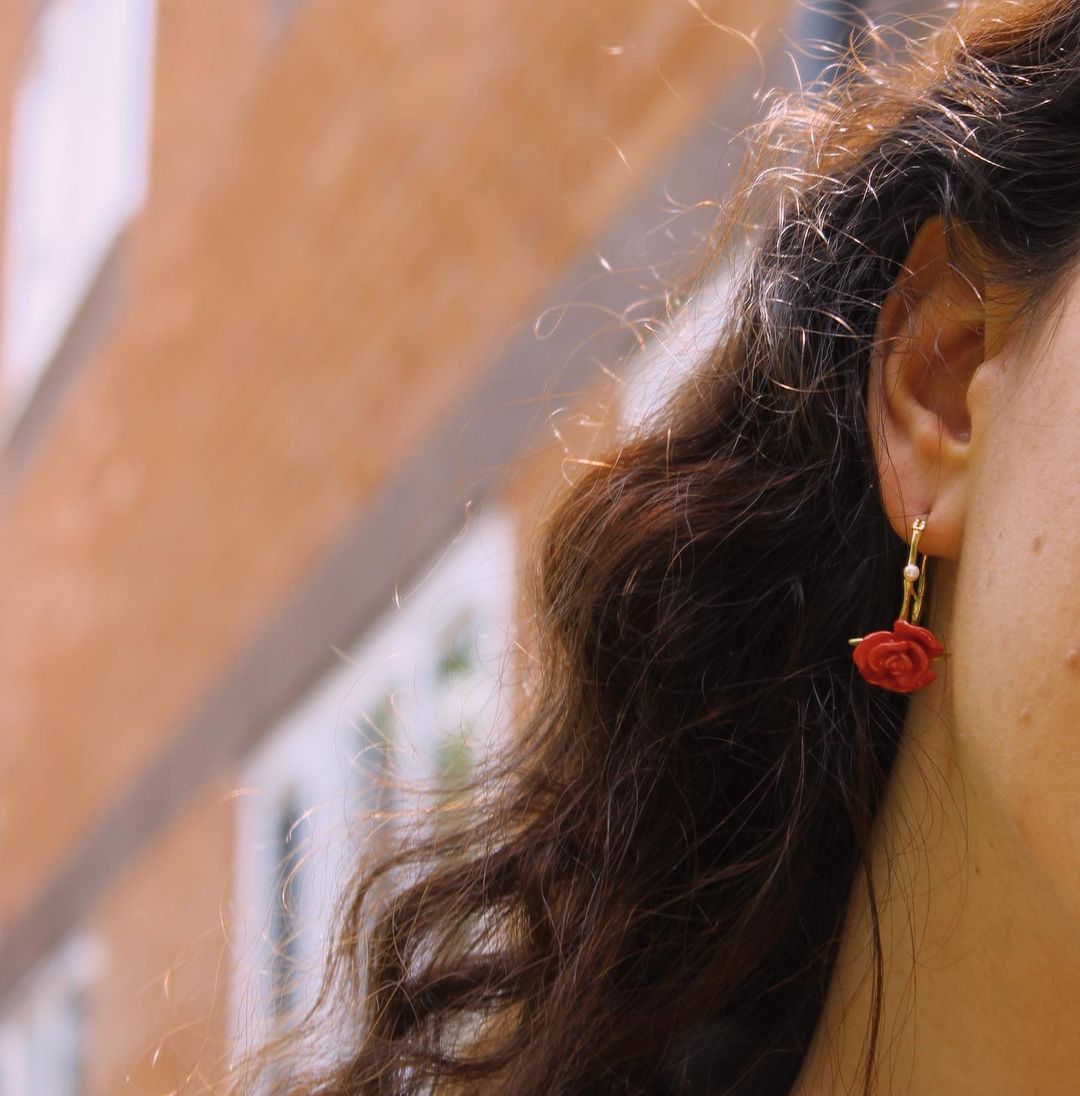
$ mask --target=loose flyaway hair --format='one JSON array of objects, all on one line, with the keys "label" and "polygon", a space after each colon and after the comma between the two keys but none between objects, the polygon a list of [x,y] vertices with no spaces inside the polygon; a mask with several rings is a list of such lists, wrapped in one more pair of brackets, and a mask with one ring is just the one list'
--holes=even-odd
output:
[{"label": "loose flyaway hair", "polygon": [[707,351],[661,412],[580,471],[545,521],[524,567],[536,642],[509,753],[484,772],[482,793],[385,858],[361,866],[341,913],[321,997],[301,1030],[316,1039],[267,1048],[259,1091],[329,1096],[467,1092],[516,1096],[727,1093],[766,1096],[790,1091],[821,1013],[850,894],[856,882],[869,889],[874,1010],[868,1034],[864,1092],[873,1092],[881,994],[881,951],[867,843],[905,722],[907,696],[871,688],[855,671],[847,641],[892,619],[906,547],[884,517],[867,417],[866,383],[878,314],[920,227],[940,217],[955,263],[979,283],[993,279],[1035,306],[1047,302],[1076,258],[1080,224],[1080,2],[1012,0],[979,4],[941,25],[861,31],[831,84],[780,98],[752,131],[745,180],[718,220],[701,265],[671,296],[686,302],[748,234],[733,299]]}]

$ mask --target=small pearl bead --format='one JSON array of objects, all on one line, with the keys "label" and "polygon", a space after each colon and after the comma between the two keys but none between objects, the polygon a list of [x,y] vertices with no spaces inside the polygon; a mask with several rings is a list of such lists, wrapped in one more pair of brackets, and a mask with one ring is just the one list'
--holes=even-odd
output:
[{"label": "small pearl bead", "polygon": [[916,581],[919,577],[920,573],[920,569],[917,564],[907,564],[903,569],[904,578],[912,582]]}]

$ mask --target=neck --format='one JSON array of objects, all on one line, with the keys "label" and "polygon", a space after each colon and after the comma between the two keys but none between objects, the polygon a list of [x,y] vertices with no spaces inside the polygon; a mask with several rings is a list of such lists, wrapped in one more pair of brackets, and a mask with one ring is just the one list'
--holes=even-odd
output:
[{"label": "neck", "polygon": [[[964,765],[963,735],[957,734],[948,715],[942,674],[932,686],[914,695],[899,753],[875,827],[871,856],[883,955],[881,1021],[874,1058],[874,1093],[1048,1093],[1062,1091],[1063,1079],[1080,1077],[1080,949],[1075,916],[1055,892],[1052,879],[1027,851],[1022,818],[994,803],[973,765]],[[818,1029],[792,1096],[862,1091],[873,999],[872,916],[866,881],[860,877],[854,885],[838,959]]]}]

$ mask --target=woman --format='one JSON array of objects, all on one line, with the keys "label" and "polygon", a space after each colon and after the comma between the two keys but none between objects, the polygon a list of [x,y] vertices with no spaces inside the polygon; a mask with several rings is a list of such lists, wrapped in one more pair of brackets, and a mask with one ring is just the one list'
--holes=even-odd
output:
[{"label": "woman", "polygon": [[549,520],[531,568],[540,670],[499,793],[356,884],[334,953],[323,1014],[355,1034],[324,1026],[335,1064],[282,1090],[340,1094],[474,1091],[518,1096],[591,1093],[1056,1093],[1080,1090],[1080,831],[1076,808],[1080,753],[1080,364],[1080,1],[981,3],[907,56],[855,65],[816,101],[771,112],[750,189],[728,224],[759,226],[725,332],[658,419],[584,472]]}]

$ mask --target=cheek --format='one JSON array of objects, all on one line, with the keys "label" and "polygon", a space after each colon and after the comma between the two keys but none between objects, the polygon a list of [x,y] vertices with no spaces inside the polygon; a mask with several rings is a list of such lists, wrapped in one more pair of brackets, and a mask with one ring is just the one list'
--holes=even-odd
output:
[{"label": "cheek", "polygon": [[1015,398],[989,427],[974,470],[961,559],[957,568],[950,636],[950,694],[964,770],[1015,825],[1029,855],[1076,892],[1073,897],[1080,910],[1080,880],[1071,881],[1072,867],[1080,856],[1080,718],[1080,490],[1075,471],[1080,465],[1080,406],[1072,395],[1056,406],[1044,399],[1056,382],[1044,375],[1028,395]]}]

